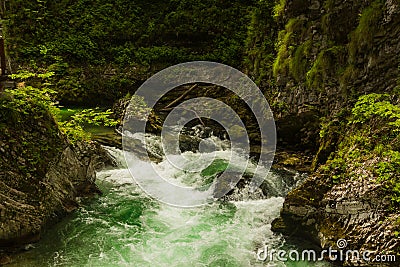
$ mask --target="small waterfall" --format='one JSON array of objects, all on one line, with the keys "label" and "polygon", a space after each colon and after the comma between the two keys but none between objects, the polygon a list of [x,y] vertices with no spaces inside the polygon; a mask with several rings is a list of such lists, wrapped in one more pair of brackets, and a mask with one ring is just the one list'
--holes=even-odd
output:
[{"label": "small waterfall", "polygon": [[103,146],[104,148],[109,154],[112,158],[115,164],[118,168],[127,168],[125,158],[123,154],[122,150],[119,149],[114,147],[104,146]]},{"label": "small waterfall", "polygon": [[[145,146],[148,154],[158,158],[157,164],[149,167],[156,168],[157,172],[165,179],[176,185],[187,186],[195,188],[222,190],[219,185],[229,183],[232,188],[228,194],[221,199],[227,201],[239,201],[263,199],[273,197],[284,197],[290,189],[306,177],[296,173],[277,173],[270,171],[259,188],[251,188],[249,183],[257,166],[256,162],[248,161],[247,169],[241,178],[232,180],[238,181],[236,185],[228,181],[222,183],[218,180],[221,173],[225,170],[229,162],[229,169],[234,170],[239,167],[247,160],[245,155],[241,156],[240,151],[231,151],[229,141],[220,139],[214,136],[208,136],[204,141],[212,143],[216,153],[206,152],[201,153],[199,152],[188,151],[182,152],[182,155],[189,160],[184,169],[211,169],[215,168],[215,172],[208,173],[204,172],[188,172],[177,168],[170,163],[165,157],[162,146],[161,137],[155,135],[139,133],[131,133],[127,132],[130,138],[138,141],[134,143]],[[124,156],[123,151],[112,147],[105,147],[110,154],[121,168],[127,168]],[[138,160],[137,169],[145,169],[147,165],[140,163],[143,159],[133,151],[129,153]],[[201,163],[196,161],[200,156],[207,162],[212,162],[211,166],[201,166]],[[167,155],[172,158],[176,155]],[[233,176],[237,175],[234,171]],[[229,158],[232,161],[228,162]]]}]

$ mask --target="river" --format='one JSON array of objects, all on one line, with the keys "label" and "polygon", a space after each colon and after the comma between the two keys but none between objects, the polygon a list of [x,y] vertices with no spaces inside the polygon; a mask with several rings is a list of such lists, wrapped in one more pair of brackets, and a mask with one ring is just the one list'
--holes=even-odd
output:
[{"label": "river", "polygon": [[[289,241],[279,234],[273,233],[270,228],[272,220],[278,216],[286,194],[295,184],[289,185],[280,172],[271,171],[267,178],[276,193],[266,197],[260,196],[254,197],[244,190],[236,191],[229,202],[219,202],[196,208],[177,208],[156,201],[147,196],[135,183],[124,163],[122,151],[108,146],[109,153],[113,155],[118,163],[118,167],[104,170],[97,173],[97,184],[104,194],[86,202],[78,210],[46,232],[40,242],[26,247],[27,251],[16,256],[11,266],[77,266],[183,266],[233,266],[332,266],[326,262],[288,261],[258,261],[256,252],[267,245],[270,249],[296,250],[300,251],[299,243]],[[166,163],[162,161],[158,165],[164,172],[181,181],[193,181],[196,177],[188,177],[188,173],[180,172],[167,167]],[[221,150],[217,152],[217,157],[223,160],[228,150],[221,145]],[[294,181],[301,182],[302,176],[297,174],[292,177]],[[224,164],[218,160],[216,164]]]}]

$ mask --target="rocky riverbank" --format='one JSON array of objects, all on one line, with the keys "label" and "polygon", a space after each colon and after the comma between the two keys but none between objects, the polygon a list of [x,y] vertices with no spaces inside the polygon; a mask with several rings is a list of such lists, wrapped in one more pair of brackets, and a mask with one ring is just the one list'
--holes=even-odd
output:
[{"label": "rocky riverbank", "polygon": [[31,102],[27,101],[24,106],[17,108],[18,98],[4,93],[0,97],[0,126],[2,134],[0,136],[0,248],[0,264],[8,263],[9,259],[7,253],[18,251],[27,244],[38,241],[43,231],[50,225],[58,221],[79,206],[81,198],[100,193],[95,183],[96,175],[96,170],[112,163],[112,161],[106,152],[98,144],[91,142],[78,142],[72,145],[59,130],[56,122],[47,109],[31,99]]},{"label": "rocky riverbank", "polygon": [[[312,173],[301,186],[288,194],[279,218],[273,222],[273,229],[291,236],[296,235],[312,241],[322,248],[337,248],[336,243],[339,239],[346,239],[348,250],[371,251],[371,259],[380,254],[400,256],[399,231],[399,208],[396,188],[399,144],[397,130],[392,124],[396,120],[398,107],[400,37],[400,7],[398,1],[310,1],[287,1],[283,3],[279,19],[283,26],[280,36],[280,44],[274,67],[278,93],[275,101],[285,103],[285,113],[278,114],[279,119],[290,126],[290,119],[297,125],[296,118],[308,118],[298,130],[293,141],[299,143],[298,147],[309,148],[316,144],[318,148],[311,167]],[[352,258],[340,263],[347,265],[374,265],[385,266],[385,263],[367,262]],[[386,266],[395,266],[393,261]]]}]

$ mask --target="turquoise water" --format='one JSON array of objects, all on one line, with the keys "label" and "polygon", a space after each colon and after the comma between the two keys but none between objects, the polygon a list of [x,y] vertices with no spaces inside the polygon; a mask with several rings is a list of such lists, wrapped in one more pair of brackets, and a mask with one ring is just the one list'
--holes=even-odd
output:
[{"label": "turquoise water", "polygon": [[[315,263],[309,262],[262,262],[257,260],[257,251],[266,244],[272,248],[296,248],[294,244],[290,244],[280,235],[272,233],[270,229],[272,220],[278,216],[284,200],[283,196],[272,196],[268,198],[253,199],[243,196],[237,196],[239,200],[188,209],[172,207],[155,201],[143,193],[135,184],[128,170],[122,164],[120,167],[99,172],[97,182],[104,195],[86,203],[76,212],[47,232],[39,243],[31,245],[27,252],[18,255],[11,266],[169,266],[233,266],[330,266],[324,262]],[[282,192],[288,190],[279,175],[271,173],[269,178]],[[177,177],[184,180],[186,174],[170,171]],[[116,158],[121,158],[121,151],[110,149]],[[227,164],[223,160],[220,164]]]}]

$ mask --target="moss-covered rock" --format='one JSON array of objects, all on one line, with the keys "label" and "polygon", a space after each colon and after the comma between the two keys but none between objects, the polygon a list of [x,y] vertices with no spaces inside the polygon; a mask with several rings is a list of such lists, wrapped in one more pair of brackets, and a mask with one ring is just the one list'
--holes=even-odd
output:
[{"label": "moss-covered rock", "polygon": [[96,168],[101,167],[103,160],[108,157],[98,146],[81,143],[72,146],[59,130],[56,122],[51,114],[47,105],[33,95],[25,94],[22,106],[19,98],[22,94],[22,88],[20,94],[11,94],[7,93],[0,94],[0,126],[1,130],[0,141],[0,232],[0,247],[15,247],[38,240],[43,229],[77,207],[80,197],[99,192],[94,182]]},{"label": "moss-covered rock", "polygon": [[[311,110],[318,110],[316,123],[309,124],[308,132],[319,131],[320,135],[301,135],[300,142],[314,143],[316,148],[312,168],[313,172],[305,182],[287,195],[280,217],[272,225],[274,230],[290,235],[296,235],[313,241],[323,248],[334,247],[338,239],[346,239],[348,244],[347,248],[361,251],[371,250],[373,255],[380,253],[399,255],[398,225],[399,209],[399,175],[397,171],[399,162],[398,119],[400,115],[398,89],[400,78],[399,63],[400,45],[400,3],[396,1],[320,1],[321,10],[314,12],[312,7],[316,1],[310,2],[304,11],[292,10],[296,1],[286,1],[284,9],[278,19],[284,22],[286,34],[294,21],[303,20],[307,22],[300,34],[292,34],[285,44],[287,48],[285,56],[279,60],[289,66],[285,71],[276,71],[277,85],[275,99],[281,103],[285,103],[285,113],[279,113],[278,129],[287,123],[286,117],[295,124]],[[348,265],[367,264],[348,260],[344,264]],[[303,48],[310,39],[313,45],[309,50]],[[290,140],[288,135],[282,141]],[[310,116],[308,122],[313,121]]]}]

